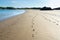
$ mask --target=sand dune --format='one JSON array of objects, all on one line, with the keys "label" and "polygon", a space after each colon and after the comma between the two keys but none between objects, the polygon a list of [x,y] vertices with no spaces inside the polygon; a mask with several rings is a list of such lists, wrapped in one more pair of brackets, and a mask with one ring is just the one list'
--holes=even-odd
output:
[{"label": "sand dune", "polygon": [[59,12],[60,13],[59,11],[47,11],[33,10],[27,10],[27,12],[25,12],[25,13],[14,17],[6,20],[2,22],[0,22],[0,40],[60,40],[60,21],[59,14],[60,16]]}]

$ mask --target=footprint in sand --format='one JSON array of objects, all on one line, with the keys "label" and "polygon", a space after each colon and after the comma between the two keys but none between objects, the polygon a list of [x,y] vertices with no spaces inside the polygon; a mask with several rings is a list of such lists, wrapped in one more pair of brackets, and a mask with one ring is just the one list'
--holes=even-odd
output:
[{"label": "footprint in sand", "polygon": [[32,30],[35,31],[35,29]]},{"label": "footprint in sand", "polygon": [[57,22],[52,22],[55,23]]},{"label": "footprint in sand", "polygon": [[32,34],[32,37],[34,37],[34,34]]},{"label": "footprint in sand", "polygon": [[58,25],[60,24],[55,24]]},{"label": "footprint in sand", "polygon": [[51,22],[51,20],[47,20],[50,22]]}]

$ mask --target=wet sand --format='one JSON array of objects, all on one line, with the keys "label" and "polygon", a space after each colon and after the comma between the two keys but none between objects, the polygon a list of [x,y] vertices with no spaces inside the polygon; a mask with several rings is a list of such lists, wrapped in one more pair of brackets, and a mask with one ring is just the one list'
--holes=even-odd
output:
[{"label": "wet sand", "polygon": [[[60,20],[59,16],[58,16],[60,12],[54,11],[47,11],[33,10],[26,10],[28,11],[23,14],[13,17],[2,22],[0,22],[0,40],[60,40]],[[58,15],[57,16],[57,14],[58,14]]]}]

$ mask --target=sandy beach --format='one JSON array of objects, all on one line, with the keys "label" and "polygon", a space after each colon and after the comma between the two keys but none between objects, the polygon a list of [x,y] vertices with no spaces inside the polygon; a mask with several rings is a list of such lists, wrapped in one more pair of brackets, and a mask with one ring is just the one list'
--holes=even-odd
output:
[{"label": "sandy beach", "polygon": [[58,11],[47,11],[33,10],[27,10],[25,13],[11,18],[4,21],[0,22],[0,40],[60,40],[60,17],[59,19],[60,12]]}]

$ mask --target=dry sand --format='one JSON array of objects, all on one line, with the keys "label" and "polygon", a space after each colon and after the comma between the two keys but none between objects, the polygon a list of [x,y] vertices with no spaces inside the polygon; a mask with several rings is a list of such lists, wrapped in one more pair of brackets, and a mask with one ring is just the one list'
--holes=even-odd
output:
[{"label": "dry sand", "polygon": [[[60,20],[58,16],[59,14],[59,12],[55,11],[47,11],[33,10],[27,10],[27,12],[25,12],[25,13],[14,17],[6,20],[2,22],[0,22],[0,40],[60,40]],[[57,14],[58,14],[58,15],[57,16]]]}]

